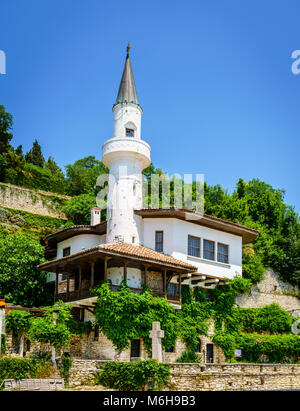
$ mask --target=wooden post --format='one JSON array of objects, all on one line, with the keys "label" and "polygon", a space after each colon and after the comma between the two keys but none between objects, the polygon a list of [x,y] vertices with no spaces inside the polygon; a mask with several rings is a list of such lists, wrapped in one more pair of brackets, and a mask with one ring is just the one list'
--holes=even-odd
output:
[{"label": "wooden post", "polygon": [[167,292],[166,277],[167,271],[165,268],[163,271],[163,290],[165,298],[167,298]]},{"label": "wooden post", "polygon": [[104,283],[108,282],[107,281],[107,274],[108,262],[109,258],[107,257],[105,257],[104,260]]},{"label": "wooden post", "polygon": [[78,292],[78,296],[79,298],[80,294],[82,286],[82,266],[79,266],[79,279]]},{"label": "wooden post", "polygon": [[70,286],[70,277],[68,273],[67,278],[67,301],[69,301]]},{"label": "wooden post", "polygon": [[124,262],[124,282],[126,286],[127,284],[127,267],[128,261],[126,260],[122,261]]},{"label": "wooden post", "polygon": [[147,264],[145,264],[144,267],[144,285],[147,286],[147,277],[148,269],[149,265]]},{"label": "wooden post", "polygon": [[181,294],[181,290],[182,292],[181,287],[181,281],[182,283],[181,276],[181,271],[179,274],[179,301],[181,304],[181,298],[182,300]]},{"label": "wooden post", "polygon": [[94,286],[94,274],[95,262],[91,262],[91,277],[90,288],[92,289]]},{"label": "wooden post", "polygon": [[54,302],[57,301],[58,289],[58,278],[59,274],[58,272],[58,268],[56,268],[56,272],[55,287],[55,295]]}]

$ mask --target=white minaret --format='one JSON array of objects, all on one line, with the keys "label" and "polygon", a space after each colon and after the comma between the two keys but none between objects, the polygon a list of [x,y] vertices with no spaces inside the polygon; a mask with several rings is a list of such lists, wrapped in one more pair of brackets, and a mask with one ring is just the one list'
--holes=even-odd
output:
[{"label": "white minaret", "polygon": [[102,147],[102,161],[109,169],[109,184],[107,204],[107,231],[106,242],[110,243],[122,241],[132,244],[140,244],[143,242],[142,235],[142,218],[134,214],[134,210],[142,208],[142,170],[149,166],[150,162],[150,146],[145,142],[141,140],[141,121],[142,109],[139,103],[129,56],[129,50],[130,46],[128,44],[125,65],[116,102],[113,107],[113,116],[114,122],[113,137],[105,142]]}]

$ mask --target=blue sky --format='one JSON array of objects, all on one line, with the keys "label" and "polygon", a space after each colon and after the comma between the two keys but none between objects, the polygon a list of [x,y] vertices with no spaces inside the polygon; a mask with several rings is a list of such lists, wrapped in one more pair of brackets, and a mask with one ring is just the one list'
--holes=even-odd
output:
[{"label": "blue sky", "polygon": [[29,150],[35,137],[41,143],[45,157],[53,156],[61,167],[87,155],[94,155],[101,160],[101,147],[104,141],[112,136],[112,106],[116,97],[124,63],[126,45],[129,40],[132,45],[131,59],[140,102],[143,108],[142,137],[152,146],[152,163],[169,173],[204,173],[206,181],[233,190],[238,179],[258,178],[276,187],[286,189],[286,201],[300,211],[299,174],[299,122],[300,76],[292,73],[292,51],[300,49],[299,29],[300,1],[236,0],[139,1],[63,0],[11,0],[1,4],[0,49],[5,51],[7,59],[7,75],[0,75],[0,101],[14,117],[14,146],[22,144],[25,152]]}]

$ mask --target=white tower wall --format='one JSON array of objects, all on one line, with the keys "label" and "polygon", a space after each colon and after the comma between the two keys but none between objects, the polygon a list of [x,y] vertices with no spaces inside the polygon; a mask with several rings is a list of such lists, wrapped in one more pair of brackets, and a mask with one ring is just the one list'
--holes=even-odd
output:
[{"label": "white tower wall", "polygon": [[[140,244],[143,242],[142,235],[142,218],[135,215],[134,210],[142,208],[142,170],[150,164],[150,146],[145,142],[140,139],[141,121],[141,109],[136,105],[128,103],[123,103],[116,106],[114,110],[114,137],[104,143],[102,148],[103,154],[102,161],[110,169],[107,209],[107,232],[106,243],[121,241],[132,244]],[[125,130],[128,124],[133,124],[137,133],[134,137],[126,137]]]}]

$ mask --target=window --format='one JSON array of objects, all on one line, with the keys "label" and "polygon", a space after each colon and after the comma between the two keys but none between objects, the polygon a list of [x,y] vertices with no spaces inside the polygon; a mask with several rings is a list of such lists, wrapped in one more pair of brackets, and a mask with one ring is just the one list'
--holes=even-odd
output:
[{"label": "window", "polygon": [[200,353],[201,351],[201,342],[200,338],[197,338],[198,342],[196,346],[195,351],[196,353]]},{"label": "window", "polygon": [[227,263],[228,265],[229,259],[229,249],[228,245],[220,243],[218,243],[218,249],[217,260],[218,262]]},{"label": "window", "polygon": [[179,294],[179,284],[169,283],[167,286],[167,292],[170,294],[174,294],[172,295]]},{"label": "window", "polygon": [[163,252],[163,231],[156,231],[155,234],[155,251],[162,252]]},{"label": "window", "polygon": [[173,353],[174,351],[174,347],[170,347],[172,348],[165,348],[165,352],[168,353]]},{"label": "window", "polygon": [[70,252],[71,248],[69,247],[67,247],[63,249],[63,257],[71,255],[70,254]]},{"label": "window", "polygon": [[126,128],[126,137],[134,137],[134,130],[129,128]]},{"label": "window", "polygon": [[212,241],[207,240],[203,240],[203,257],[204,259],[213,260],[215,259],[215,243]]},{"label": "window", "polygon": [[189,235],[188,238],[188,255],[196,257],[200,257],[200,238]]}]

